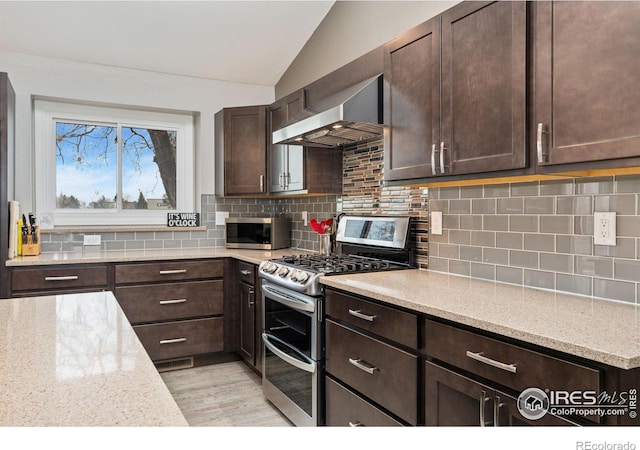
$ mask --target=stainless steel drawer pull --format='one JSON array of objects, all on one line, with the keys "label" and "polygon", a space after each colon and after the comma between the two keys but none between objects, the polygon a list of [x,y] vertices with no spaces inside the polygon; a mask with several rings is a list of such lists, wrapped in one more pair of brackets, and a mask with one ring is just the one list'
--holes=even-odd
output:
[{"label": "stainless steel drawer pull", "polygon": [[446,150],[444,141],[441,141],[440,146],[440,153],[439,157],[440,161],[440,170],[441,174],[445,174],[445,167],[444,154],[445,150]]},{"label": "stainless steel drawer pull", "polygon": [[162,275],[171,274],[175,274],[186,273],[187,271],[187,269],[177,269],[173,270],[162,270],[158,272]]},{"label": "stainless steel drawer pull", "polygon": [[373,375],[376,370],[380,370],[376,367],[373,367],[359,359],[348,358],[349,362],[350,363],[356,367],[368,373]]},{"label": "stainless steel drawer pull", "polygon": [[479,406],[479,413],[480,427],[484,427],[488,424],[485,419],[485,405],[489,400],[486,395],[486,391],[482,390],[481,392]]},{"label": "stainless steel drawer pull", "polygon": [[499,426],[500,422],[500,411],[501,407],[505,406],[505,403],[501,402],[501,401],[500,397],[496,395],[495,397],[494,408],[494,427],[495,427]]},{"label": "stainless steel drawer pull", "polygon": [[432,175],[437,175],[436,165],[435,158],[436,144],[434,144],[432,145],[431,156],[431,161]]},{"label": "stainless steel drawer pull", "polygon": [[358,422],[354,422],[348,421],[349,427],[358,427],[365,426],[362,423]]},{"label": "stainless steel drawer pull", "polygon": [[188,300],[185,298],[181,298],[183,299],[164,300],[159,301],[159,304],[162,305],[176,304],[183,303],[184,303]]},{"label": "stainless steel drawer pull", "polygon": [[536,143],[537,151],[538,163],[547,163],[548,152],[545,146],[543,140],[545,135],[549,133],[546,131],[544,123],[538,123],[537,130],[537,138]]},{"label": "stainless steel drawer pull", "polygon": [[185,337],[183,337],[181,338],[168,339],[160,340],[159,343],[162,344],[171,344],[184,342],[188,339]]},{"label": "stainless steel drawer pull", "polygon": [[508,364],[500,362],[484,356],[482,352],[475,353],[470,351],[466,351],[466,356],[470,358],[488,365],[513,373],[517,372],[516,364]]},{"label": "stainless steel drawer pull", "polygon": [[348,311],[350,315],[365,320],[373,322],[374,320],[377,316],[375,315],[367,315],[362,313],[361,310],[355,310],[349,309]]},{"label": "stainless steel drawer pull", "polygon": [[63,281],[78,280],[80,276],[74,275],[72,276],[53,276],[45,277],[45,281]]},{"label": "stainless steel drawer pull", "polygon": [[241,274],[246,276],[250,275],[251,272],[248,270],[241,270]]}]

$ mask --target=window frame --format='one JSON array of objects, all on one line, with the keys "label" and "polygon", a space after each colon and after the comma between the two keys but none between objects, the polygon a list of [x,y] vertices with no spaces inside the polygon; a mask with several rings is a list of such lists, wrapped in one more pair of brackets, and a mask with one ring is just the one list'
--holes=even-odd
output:
[{"label": "window frame", "polygon": [[[119,107],[90,105],[57,101],[35,99],[34,104],[35,208],[37,217],[50,216],[55,227],[74,226],[116,226],[120,225],[151,226],[167,226],[167,212],[195,212],[195,175],[194,120],[193,115],[170,112]],[[173,130],[177,131],[176,142],[176,210],[96,209],[71,210],[73,209],[56,209],[56,124],[60,121],[101,124],[125,127],[129,126]],[[122,168],[118,167],[117,179],[121,178]]]}]

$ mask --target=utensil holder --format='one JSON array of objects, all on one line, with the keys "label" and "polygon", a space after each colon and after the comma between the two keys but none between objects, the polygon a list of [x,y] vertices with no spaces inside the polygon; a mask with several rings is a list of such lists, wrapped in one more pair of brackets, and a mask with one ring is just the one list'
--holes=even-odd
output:
[{"label": "utensil holder", "polygon": [[27,235],[27,243],[22,243],[22,256],[38,256],[41,252],[41,245],[40,230],[39,226],[35,226],[36,238],[36,243],[33,243],[33,235]]},{"label": "utensil holder", "polygon": [[319,238],[319,254],[322,255],[329,255],[331,252],[331,234],[327,233],[328,234],[318,234]]}]

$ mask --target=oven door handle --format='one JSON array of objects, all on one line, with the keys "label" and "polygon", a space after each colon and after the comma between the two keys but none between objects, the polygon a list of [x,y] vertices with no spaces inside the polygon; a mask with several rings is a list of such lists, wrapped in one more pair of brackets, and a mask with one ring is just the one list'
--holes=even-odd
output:
[{"label": "oven door handle", "polygon": [[[272,335],[268,335],[267,333],[262,333],[262,338],[265,346],[281,359],[286,362],[300,369],[313,374],[316,370],[316,363],[293,347],[280,339]],[[291,349],[297,353],[299,357],[303,359],[304,361],[294,358],[280,350],[270,341],[275,341]]]},{"label": "oven door handle", "polygon": [[313,313],[315,312],[315,306],[312,302],[306,301],[304,299],[297,297],[293,294],[281,292],[280,290],[275,289],[269,285],[263,284],[262,288],[264,297],[267,295],[272,299],[293,309]]}]

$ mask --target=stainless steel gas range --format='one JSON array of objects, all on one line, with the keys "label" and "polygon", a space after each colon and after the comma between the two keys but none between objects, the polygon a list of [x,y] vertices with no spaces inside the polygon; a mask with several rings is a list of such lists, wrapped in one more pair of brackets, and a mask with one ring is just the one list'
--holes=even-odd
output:
[{"label": "stainless steel gas range", "polygon": [[343,215],[339,218],[336,235],[337,252],[329,255],[311,254],[286,256],[282,258],[263,261],[258,269],[262,285],[262,337],[264,348],[263,377],[264,396],[297,426],[315,426],[324,424],[324,407],[322,403],[324,387],[324,292],[320,279],[324,276],[376,271],[405,269],[413,267],[413,248],[410,237],[411,218],[403,216],[359,216]]}]

